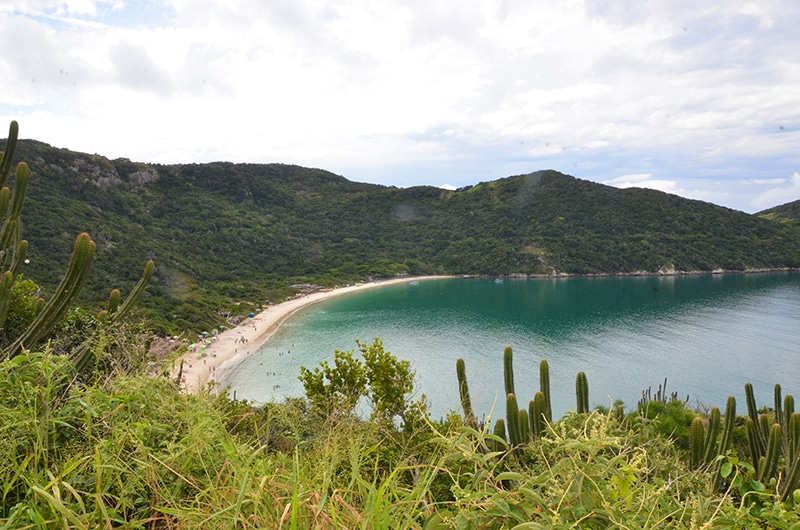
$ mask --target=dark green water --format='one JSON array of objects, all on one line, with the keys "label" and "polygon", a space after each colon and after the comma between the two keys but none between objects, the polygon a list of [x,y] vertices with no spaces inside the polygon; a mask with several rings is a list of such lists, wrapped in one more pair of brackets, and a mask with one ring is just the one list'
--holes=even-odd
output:
[{"label": "dark green water", "polygon": [[615,399],[622,399],[628,408],[634,406],[645,388],[655,388],[667,378],[667,390],[708,406],[724,406],[726,397],[733,394],[744,407],[743,384],[752,381],[759,405],[771,405],[773,384],[780,382],[785,392],[800,396],[800,273],[771,273],[677,277],[533,279],[440,279],[383,287],[334,298],[306,308],[287,321],[263,348],[227,371],[222,385],[230,385],[239,397],[265,402],[304,394],[297,377],[301,366],[313,367],[323,360],[332,360],[334,350],[353,350],[356,338],[368,341],[381,336],[387,349],[401,359],[409,359],[417,376],[417,389],[426,395],[435,418],[459,406],[455,370],[456,358],[464,357],[475,411],[488,414],[497,398],[499,411],[503,411],[502,349],[513,346],[517,394],[525,404],[538,388],[538,364],[543,357],[549,361],[554,415],[575,409],[574,382],[578,370],[587,373],[591,405],[608,405]]}]

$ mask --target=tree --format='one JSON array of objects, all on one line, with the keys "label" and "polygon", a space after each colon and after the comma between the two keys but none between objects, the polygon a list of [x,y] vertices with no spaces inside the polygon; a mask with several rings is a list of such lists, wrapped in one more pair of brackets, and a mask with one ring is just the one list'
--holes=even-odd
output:
[{"label": "tree", "polygon": [[363,397],[368,398],[372,408],[371,419],[385,426],[392,425],[397,417],[405,424],[416,418],[424,407],[411,402],[414,375],[407,360],[399,360],[384,348],[382,339],[377,338],[370,344],[355,340],[363,361],[354,357],[355,350],[335,351],[333,367],[325,360],[312,370],[302,366],[299,378],[303,385],[307,396],[316,410],[329,418],[339,418],[352,416]]}]

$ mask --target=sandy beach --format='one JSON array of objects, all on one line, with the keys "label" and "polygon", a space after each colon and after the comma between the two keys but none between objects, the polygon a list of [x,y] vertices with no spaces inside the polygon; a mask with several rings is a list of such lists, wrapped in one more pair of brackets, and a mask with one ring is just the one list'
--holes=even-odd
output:
[{"label": "sandy beach", "polygon": [[405,277],[373,282],[313,293],[271,306],[264,311],[244,321],[236,327],[227,330],[189,349],[175,364],[172,377],[176,377],[182,361],[181,385],[188,393],[198,393],[208,384],[221,378],[224,372],[246,356],[259,349],[272,335],[284,320],[297,311],[309,305],[329,298],[367,289],[395,284],[441,277],[442,276],[423,276],[421,277]]}]

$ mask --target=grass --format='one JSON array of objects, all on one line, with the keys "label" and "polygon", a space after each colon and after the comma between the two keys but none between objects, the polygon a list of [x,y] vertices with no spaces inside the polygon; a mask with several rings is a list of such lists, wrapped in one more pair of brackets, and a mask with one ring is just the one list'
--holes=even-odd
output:
[{"label": "grass", "polygon": [[11,443],[0,444],[0,528],[254,528],[300,529],[465,528],[787,528],[800,525],[800,511],[790,503],[780,503],[767,487],[757,504],[742,503],[729,483],[715,492],[711,470],[689,470],[685,453],[655,427],[658,421],[640,417],[634,422],[597,411],[587,414],[569,414],[550,425],[545,435],[510,452],[492,433],[463,425],[457,415],[413,433],[394,432],[371,423],[350,419],[333,422],[311,415],[301,401],[257,407],[230,399],[226,393],[191,396],[180,393],[169,381],[142,376],[119,376],[86,387],[73,380],[64,359],[44,353],[28,354],[0,364],[0,436]]}]

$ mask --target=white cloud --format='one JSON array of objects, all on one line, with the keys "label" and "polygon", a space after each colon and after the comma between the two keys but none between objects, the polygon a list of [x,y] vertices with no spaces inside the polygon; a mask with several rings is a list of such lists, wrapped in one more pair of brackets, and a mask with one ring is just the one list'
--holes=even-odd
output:
[{"label": "white cloud", "polygon": [[625,175],[608,180],[602,183],[607,185],[619,188],[629,188],[633,187],[651,189],[656,190],[686,198],[708,201],[715,195],[714,191],[706,189],[684,189],[679,181],[675,180],[653,178],[653,174],[648,173]]},{"label": "white cloud", "polygon": [[661,1],[633,4],[619,0],[582,0],[547,4],[506,0],[480,0],[456,4],[442,0],[344,0],[334,3],[315,0],[149,0],[145,2],[75,0],[13,0],[0,4],[0,120],[20,119],[23,135],[68,148],[147,161],[180,162],[226,159],[250,162],[280,161],[324,167],[350,178],[402,185],[448,181],[457,186],[550,167],[597,181],[644,186],[740,208],[751,208],[759,182],[784,178],[800,167],[800,39],[795,28],[800,6],[790,0],[767,0],[756,3]]},{"label": "white cloud", "polygon": [[794,172],[789,179],[777,182],[767,182],[771,187],[762,192],[751,201],[750,205],[757,210],[761,210],[800,199],[800,172]]}]

